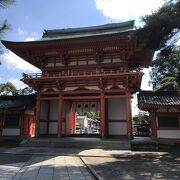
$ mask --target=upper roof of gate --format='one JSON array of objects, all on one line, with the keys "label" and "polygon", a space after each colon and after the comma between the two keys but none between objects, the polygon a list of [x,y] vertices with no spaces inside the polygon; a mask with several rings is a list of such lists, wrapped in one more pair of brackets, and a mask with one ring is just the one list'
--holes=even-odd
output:
[{"label": "upper roof of gate", "polygon": [[133,21],[129,21],[120,23],[112,23],[103,25],[87,27],[73,28],[58,29],[52,30],[44,30],[42,38],[42,40],[61,39],[67,39],[76,38],[93,36],[106,35],[110,34],[121,33],[129,31],[132,31],[134,27],[134,20],[131,20]]}]

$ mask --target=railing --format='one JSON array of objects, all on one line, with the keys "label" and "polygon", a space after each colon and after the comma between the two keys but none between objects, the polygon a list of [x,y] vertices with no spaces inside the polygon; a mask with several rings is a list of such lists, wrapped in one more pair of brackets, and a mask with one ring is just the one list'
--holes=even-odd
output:
[{"label": "railing", "polygon": [[90,76],[107,75],[113,75],[122,73],[126,73],[121,70],[114,70],[110,69],[112,70],[95,71],[91,72],[89,71],[85,72],[85,71],[83,72],[79,72],[81,71],[77,72],[69,71],[65,72],[51,73],[33,73],[27,74],[23,73],[23,77],[24,79],[31,78],[43,78],[58,77],[56,78],[61,77],[75,77]]}]

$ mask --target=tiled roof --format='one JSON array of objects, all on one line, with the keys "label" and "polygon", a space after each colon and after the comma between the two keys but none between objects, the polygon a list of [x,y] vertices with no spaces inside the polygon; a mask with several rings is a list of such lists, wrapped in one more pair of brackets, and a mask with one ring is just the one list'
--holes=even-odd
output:
[{"label": "tiled roof", "polygon": [[177,94],[179,93],[172,91],[163,91],[159,92],[145,91],[141,91],[138,95],[138,106],[140,109],[144,109],[160,107],[167,106],[180,107],[180,95]]},{"label": "tiled roof", "polygon": [[27,106],[30,106],[35,105],[36,101],[36,95],[22,95],[20,96],[0,96],[0,109],[10,109],[19,108],[23,108]]},{"label": "tiled roof", "polygon": [[120,23],[112,23],[103,25],[87,27],[75,28],[58,29],[52,30],[44,30],[42,40],[61,39],[68,39],[75,38],[92,36],[105,35],[119,33],[130,31],[132,31],[134,27],[134,20],[131,20],[133,21],[129,21]]}]

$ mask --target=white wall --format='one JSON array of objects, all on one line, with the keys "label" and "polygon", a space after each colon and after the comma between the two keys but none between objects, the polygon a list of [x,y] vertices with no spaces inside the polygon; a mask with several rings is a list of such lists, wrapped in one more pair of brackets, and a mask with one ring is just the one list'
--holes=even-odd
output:
[{"label": "white wall", "polygon": [[57,122],[50,122],[49,127],[49,134],[57,134],[57,130],[58,124]]},{"label": "white wall", "polygon": [[58,120],[58,100],[54,100],[50,101],[50,112],[49,117],[50,115],[49,119],[50,121],[53,120]]},{"label": "white wall", "polygon": [[[49,130],[48,134],[57,134],[57,129],[58,123],[56,122],[50,122],[53,120],[57,120],[58,122],[58,100],[54,100],[50,101],[41,101],[41,106],[40,117],[40,121],[41,119],[43,120],[47,120],[49,119]],[[40,134],[47,134],[47,122],[40,122],[39,133]],[[48,109],[48,103],[50,103],[49,106],[50,104],[50,109]],[[48,110],[49,112],[49,118],[48,116]]]},{"label": "white wall", "polygon": [[65,114],[66,124],[66,135],[73,133],[72,132],[72,118],[71,107],[71,103],[70,102],[66,102],[66,107],[65,112],[66,116]]},{"label": "white wall", "polygon": [[108,99],[108,119],[111,120],[126,120],[126,99],[124,98],[120,98],[118,99]]},{"label": "white wall", "polygon": [[42,119],[47,120],[48,116],[48,101],[41,101],[40,115],[40,119]]},{"label": "white wall", "polygon": [[40,122],[39,133],[40,135],[45,134],[47,134],[47,122]]},{"label": "white wall", "polygon": [[29,115],[34,115],[34,110],[32,109],[28,109],[26,110],[25,110],[24,114]]},{"label": "white wall", "polygon": [[19,136],[20,134],[20,129],[18,128],[3,128],[2,132],[2,136]]},{"label": "white wall", "polygon": [[165,138],[172,139],[170,138],[175,139],[180,139],[180,130],[157,130],[157,137],[160,138]]},{"label": "white wall", "polygon": [[127,135],[127,123],[125,122],[109,122],[109,128],[108,126],[109,130],[109,135]]}]

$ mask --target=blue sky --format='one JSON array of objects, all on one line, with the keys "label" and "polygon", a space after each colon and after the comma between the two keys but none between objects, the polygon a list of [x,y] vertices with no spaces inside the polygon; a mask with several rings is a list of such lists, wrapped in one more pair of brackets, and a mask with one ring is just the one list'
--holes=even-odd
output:
[{"label": "blue sky", "polygon": [[[136,27],[140,25],[139,21],[139,17],[143,15],[148,14],[155,10],[163,4],[163,0],[52,0],[54,1],[46,0],[16,0],[15,4],[5,9],[0,9],[0,21],[6,19],[11,26],[11,30],[5,34],[4,39],[8,40],[17,41],[24,41],[40,39],[42,35],[44,29],[56,29],[74,27],[79,27],[99,25],[108,23],[125,21],[135,19]],[[0,58],[2,64],[0,67],[0,83],[4,83],[8,81],[12,82],[17,88],[22,88],[24,87],[23,83],[19,81],[23,72],[37,72],[38,70],[34,67],[28,64],[8,50],[5,50],[5,52]],[[149,79],[148,75],[144,75],[142,85],[142,89],[150,89],[147,83]],[[146,74],[147,74],[148,70],[145,70]]]}]

